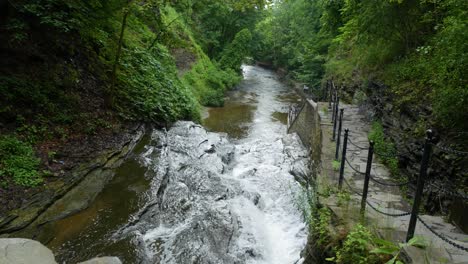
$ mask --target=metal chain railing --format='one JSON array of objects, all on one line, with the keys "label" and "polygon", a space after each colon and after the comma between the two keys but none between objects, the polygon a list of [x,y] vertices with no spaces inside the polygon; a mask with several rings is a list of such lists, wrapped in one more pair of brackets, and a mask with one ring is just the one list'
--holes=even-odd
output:
[{"label": "metal chain railing", "polygon": [[[411,212],[395,213],[388,213],[378,208],[367,200],[368,188],[369,180],[378,184],[386,186],[392,186],[399,187],[409,185],[412,181],[408,181],[403,183],[387,182],[371,174],[372,166],[372,158],[374,154],[383,157],[391,158],[411,153],[382,153],[374,151],[374,142],[370,141],[368,147],[362,147],[352,141],[349,137],[349,130],[345,128],[345,134],[343,140],[343,149],[338,143],[336,147],[335,160],[338,160],[338,151],[342,152],[340,171],[340,175],[338,183],[340,190],[343,180],[351,192],[361,197],[361,214],[364,214],[366,205],[367,205],[377,212],[384,215],[394,217],[401,217],[410,215],[410,219],[407,234],[406,241],[409,241],[414,235],[417,219],[435,235],[451,245],[457,248],[468,252],[468,248],[464,246],[457,244],[431,228],[418,214],[425,182],[429,165],[430,156],[432,146],[445,152],[457,155],[468,155],[468,152],[461,151],[442,146],[439,146],[433,143],[433,136],[431,130],[427,130],[423,149],[422,150],[422,156],[415,194]],[[361,150],[368,150],[366,172],[362,172],[353,166],[346,156],[347,144],[348,143]],[[362,194],[354,189],[344,176],[344,173],[345,163],[355,172],[365,176]],[[430,184],[443,192],[468,200],[468,195],[446,190],[432,183]],[[335,109],[333,136],[332,140],[335,140],[335,135],[337,116],[337,108],[338,102],[336,102]],[[344,120],[341,113],[340,121]],[[341,138],[341,132],[337,135]],[[359,135],[355,133],[353,135]]]},{"label": "metal chain railing", "polygon": [[357,173],[364,175],[365,173],[366,172],[362,172],[357,169],[353,167],[347,158],[345,158],[345,160],[348,165],[351,169]]},{"label": "metal chain railing", "polygon": [[380,179],[376,178],[375,175],[370,175],[370,180],[381,185],[388,186],[394,186],[399,187],[407,185],[411,182],[410,181],[403,183],[391,183],[385,182]]},{"label": "metal chain railing", "polygon": [[418,220],[430,231],[435,235],[445,242],[457,248],[466,252],[468,252],[468,248],[464,246],[458,244],[452,241],[443,235],[437,232],[432,228],[419,216],[418,215]]},{"label": "metal chain railing", "polygon": [[445,152],[452,154],[461,156],[468,155],[468,152],[456,150],[449,148],[445,146],[440,146],[436,144],[432,143],[433,146],[438,149]]},{"label": "metal chain railing", "polygon": [[359,196],[362,196],[362,193],[359,192],[354,189],[345,178],[343,179],[345,183],[352,192]]},{"label": "metal chain railing", "polygon": [[350,144],[354,146],[357,148],[363,150],[365,150],[369,147],[363,147],[359,146],[352,141],[350,140],[352,139],[348,138],[348,143],[352,143]]},{"label": "metal chain railing", "polygon": [[394,217],[401,217],[406,216],[411,214],[411,212],[407,212],[398,214],[393,214],[382,211],[375,207],[368,201],[365,202],[370,206],[368,207],[370,207],[377,212],[384,215]]}]

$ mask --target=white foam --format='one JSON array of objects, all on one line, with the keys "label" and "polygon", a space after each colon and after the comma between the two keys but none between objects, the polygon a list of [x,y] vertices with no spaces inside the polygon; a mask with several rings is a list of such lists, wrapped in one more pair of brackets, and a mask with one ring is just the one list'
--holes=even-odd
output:
[{"label": "white foam", "polygon": [[[239,249],[253,249],[253,256],[247,258],[247,263],[264,264],[271,264],[302,263],[300,253],[307,241],[307,229],[300,212],[295,206],[295,194],[300,191],[300,186],[287,171],[292,164],[294,160],[283,152],[284,147],[281,138],[287,135],[285,126],[278,122],[272,122],[269,117],[274,111],[274,107],[271,106],[272,102],[282,104],[274,101],[273,97],[279,92],[277,82],[274,78],[262,78],[262,84],[257,87],[258,103],[253,124],[247,138],[238,142],[235,155],[235,165],[232,170],[232,177],[239,180],[244,189],[261,194],[263,204],[260,208],[254,205],[251,200],[241,197],[237,197],[231,201],[233,210],[239,217],[241,223],[240,236],[238,243]],[[257,69],[246,65],[243,69],[246,79],[250,79],[259,75]],[[255,173],[248,173],[251,169],[256,169]]]}]

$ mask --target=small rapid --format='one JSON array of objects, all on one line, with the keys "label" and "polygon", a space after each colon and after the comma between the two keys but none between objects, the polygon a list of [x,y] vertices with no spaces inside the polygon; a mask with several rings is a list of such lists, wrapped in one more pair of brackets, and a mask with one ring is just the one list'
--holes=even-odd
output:
[{"label": "small rapid", "polygon": [[[239,215],[245,229],[239,241],[240,247],[254,248],[261,253],[261,257],[248,259],[247,263],[269,263],[273,264],[288,263],[298,263],[300,253],[306,242],[307,231],[301,215],[297,208],[296,200],[300,187],[291,174],[292,169],[300,170],[298,174],[306,175],[306,160],[307,154],[296,135],[286,135],[286,127],[283,123],[273,119],[274,113],[279,112],[285,113],[290,102],[282,100],[286,94],[291,92],[277,78],[272,72],[257,67],[245,66],[244,71],[244,78],[247,83],[254,83],[247,88],[255,92],[257,100],[256,108],[253,120],[246,137],[236,142],[235,159],[230,176],[240,182],[243,189],[260,195],[260,203],[255,206],[242,196],[233,199],[234,211]],[[252,239],[248,239],[249,235]]]},{"label": "small rapid", "polygon": [[237,107],[254,113],[239,113],[251,119],[229,124],[238,129],[225,129],[227,133],[213,131],[208,133],[205,128],[190,122],[177,122],[168,132],[155,131],[152,136],[153,140],[144,155],[152,182],[151,193],[147,203],[124,228],[118,231],[118,236],[130,236],[135,238],[140,257],[144,263],[240,263],[273,264],[302,263],[300,253],[306,243],[307,229],[296,203],[296,198],[300,191],[300,185],[292,175],[307,175],[307,153],[296,135],[287,135],[284,122],[277,113],[286,114],[291,92],[277,78],[273,72],[252,66],[244,66],[245,79],[234,96],[239,104],[246,103],[253,107]]},{"label": "small rapid", "polygon": [[46,231],[53,238],[48,244],[63,262],[72,263],[100,255],[111,255],[119,257],[125,263],[160,263],[175,264],[186,263],[215,264],[224,263],[281,264],[302,263],[301,252],[305,247],[308,231],[296,201],[302,189],[298,181],[304,182],[307,174],[308,154],[296,134],[286,134],[287,113],[289,105],[298,101],[299,97],[278,79],[274,72],[254,66],[243,66],[244,79],[236,89],[228,93],[224,107],[206,109],[203,126],[192,122],[178,121],[168,130],[152,130],[132,154],[132,158],[121,166],[112,180],[97,197],[91,206],[79,213],[53,223]]}]

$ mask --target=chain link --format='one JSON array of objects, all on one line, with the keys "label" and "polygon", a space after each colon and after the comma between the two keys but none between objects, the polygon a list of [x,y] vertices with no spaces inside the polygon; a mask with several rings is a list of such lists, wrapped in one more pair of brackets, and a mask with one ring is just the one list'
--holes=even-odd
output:
[{"label": "chain link", "polygon": [[419,216],[417,216],[418,220],[430,231],[435,235],[445,242],[455,247],[466,252],[468,252],[468,248],[464,246],[457,244],[449,239],[443,235],[438,233],[433,229]]},{"label": "chain link", "polygon": [[403,183],[390,183],[384,182],[379,179],[373,177],[373,175],[370,175],[370,179],[375,182],[381,185],[388,186],[398,186],[396,187],[404,186],[410,183],[410,181]]},{"label": "chain link", "polygon": [[435,144],[432,143],[433,146],[438,149],[448,153],[461,156],[468,155],[468,152],[460,151],[456,150],[443,146],[439,146]]},{"label": "chain link", "polygon": [[364,175],[365,175],[365,172],[361,172],[352,166],[347,158],[345,158],[345,160],[349,167],[357,173]]},{"label": "chain link", "polygon": [[343,179],[345,183],[348,187],[350,190],[351,191],[357,195],[362,197],[362,193],[360,193],[353,188],[345,178],[343,178]]},{"label": "chain link", "polygon": [[[420,222],[430,231],[435,235],[445,242],[449,244],[458,249],[468,252],[468,248],[464,246],[458,244],[452,241],[443,235],[437,232],[433,229],[418,215],[417,217]],[[468,155],[468,152],[461,151],[452,149],[444,146],[439,146],[435,144],[431,144],[436,148],[444,152],[460,156]],[[385,212],[379,209],[373,205],[368,201],[365,202],[374,210],[379,213],[387,216],[396,217],[400,217],[407,216],[411,214],[411,212],[407,212],[403,213],[395,214]],[[443,189],[439,186],[435,185],[434,183],[430,183],[430,185],[438,189],[438,190],[456,197],[463,198],[464,200],[468,200],[468,195],[453,191]],[[403,183],[390,183],[382,181],[373,175],[369,175],[371,180],[379,184],[386,186],[403,186],[408,185],[410,181]],[[362,193],[360,193],[353,188],[345,178],[343,178],[344,182],[352,192],[359,196],[362,196]],[[373,152],[378,156],[390,158],[396,157],[399,154],[386,154],[377,152]],[[349,167],[354,171],[360,174],[365,175],[365,173],[360,171],[353,167],[346,157],[345,160]],[[366,147],[362,147],[356,144],[348,137],[348,142],[355,147],[362,150],[368,149]],[[410,153],[400,154],[401,156],[406,154],[411,155]]]},{"label": "chain link", "polygon": [[368,147],[361,147],[354,143],[353,142],[348,136],[348,142],[352,145],[359,149],[364,150],[368,149]]},{"label": "chain link", "polygon": [[411,212],[407,212],[398,214],[393,214],[384,212],[373,206],[370,202],[366,200],[366,203],[374,210],[379,213],[387,216],[396,217],[401,217],[406,216],[411,214]]}]

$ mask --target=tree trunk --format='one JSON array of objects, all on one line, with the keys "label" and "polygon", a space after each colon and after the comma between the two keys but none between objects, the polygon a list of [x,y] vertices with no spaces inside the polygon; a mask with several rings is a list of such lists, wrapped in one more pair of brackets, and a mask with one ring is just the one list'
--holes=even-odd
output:
[{"label": "tree trunk", "polygon": [[124,10],[121,29],[118,44],[117,50],[114,63],[113,66],[112,72],[111,91],[111,105],[114,106],[115,92],[115,88],[117,69],[121,53],[124,34],[126,26],[127,19],[129,12],[128,8],[132,0],[127,1],[127,6]]}]

